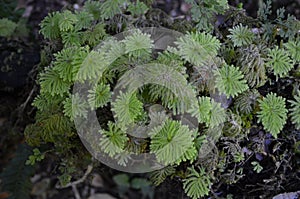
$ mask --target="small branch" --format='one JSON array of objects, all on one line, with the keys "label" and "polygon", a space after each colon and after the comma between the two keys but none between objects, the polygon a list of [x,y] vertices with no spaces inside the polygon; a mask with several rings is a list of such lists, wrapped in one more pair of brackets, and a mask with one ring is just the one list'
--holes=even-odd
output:
[{"label": "small branch", "polygon": [[84,182],[87,177],[91,172],[93,168],[93,166],[92,165],[88,165],[88,167],[84,175],[79,179],[73,182],[71,182],[65,185],[66,186],[61,186],[57,184],[56,187],[57,189],[61,189],[70,187],[74,188],[72,187],[74,186],[83,182]]},{"label": "small branch", "polygon": [[73,184],[72,187],[73,192],[75,196],[75,199],[81,199],[81,197],[76,186],[76,185]]}]

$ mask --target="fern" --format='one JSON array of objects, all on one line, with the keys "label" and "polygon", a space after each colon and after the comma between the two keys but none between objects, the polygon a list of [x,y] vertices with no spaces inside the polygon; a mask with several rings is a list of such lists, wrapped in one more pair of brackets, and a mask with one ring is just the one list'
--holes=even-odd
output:
[{"label": "fern", "polygon": [[109,122],[108,125],[108,130],[106,131],[101,131],[99,132],[103,135],[101,136],[99,145],[101,149],[111,157],[113,157],[118,154],[123,152],[124,150],[125,145],[128,140],[128,139],[125,133],[115,124],[111,122]]},{"label": "fern", "polygon": [[140,30],[136,30],[138,31],[134,31],[131,35],[125,37],[125,38],[123,41],[125,45],[125,53],[128,53],[130,57],[139,58],[145,57],[149,57],[150,53],[153,46],[153,42],[151,39],[149,34],[142,33]]},{"label": "fern", "polygon": [[201,197],[203,197],[209,194],[210,188],[212,183],[211,182],[210,178],[204,168],[200,167],[198,173],[194,167],[190,167],[189,169],[188,167],[189,173],[186,179],[183,179],[183,187],[186,194],[193,199],[197,199]]},{"label": "fern", "polygon": [[245,79],[244,78],[243,80],[244,76],[239,69],[239,68],[232,66],[227,65],[223,66],[220,70],[215,71],[216,81],[216,88],[221,92],[225,94],[228,98],[230,97],[234,97],[248,89],[248,86]]},{"label": "fern", "polygon": [[75,25],[75,29],[79,30],[84,29],[85,29],[89,28],[92,24],[93,19],[93,15],[90,13],[86,11],[82,11],[80,12],[76,12],[75,15],[77,19],[76,20],[72,19],[72,20],[76,21]]},{"label": "fern", "polygon": [[162,168],[162,169],[151,172],[150,176],[150,180],[153,184],[157,186],[161,184],[167,177],[175,173],[176,171],[176,169],[175,168],[171,166],[169,166]]},{"label": "fern", "polygon": [[0,19],[0,36],[4,37],[8,37],[12,36],[17,26],[18,25],[14,22],[6,18],[2,18],[4,19]]},{"label": "fern", "polygon": [[289,100],[289,101],[291,104],[290,114],[292,123],[295,124],[296,128],[299,129],[300,129],[300,95],[299,92],[297,96],[296,94],[294,97],[295,100]]},{"label": "fern", "polygon": [[63,111],[66,116],[70,117],[71,121],[72,120],[77,117],[82,117],[86,118],[87,116],[88,110],[88,106],[87,102],[82,99],[79,95],[78,93],[75,94],[67,98],[63,103],[64,107],[64,111]]},{"label": "fern", "polygon": [[48,16],[45,17],[40,24],[41,29],[40,31],[44,36],[46,38],[51,39],[55,39],[59,38],[60,34],[59,22],[60,18],[59,12],[51,12],[53,13],[49,13]]},{"label": "fern", "polygon": [[98,84],[94,87],[95,88],[89,90],[88,99],[89,104],[92,109],[96,109],[105,105],[109,102],[111,97],[110,86],[102,83]]},{"label": "fern", "polygon": [[119,14],[122,12],[122,6],[123,8],[126,2],[127,4],[127,0],[111,0],[109,1],[105,1],[102,3],[100,8],[101,12],[101,18],[104,19],[109,19],[113,17],[114,15]]},{"label": "fern", "polygon": [[132,15],[136,16],[140,16],[146,13],[149,9],[145,3],[143,2],[141,2],[138,0],[134,3],[130,3],[127,9]]},{"label": "fern", "polygon": [[286,109],[285,102],[285,98],[279,97],[275,94],[273,93],[269,93],[268,95],[261,100],[260,99],[258,100],[259,104],[260,110],[258,113],[259,122],[262,122],[264,129],[268,131],[276,138],[279,133],[283,128],[286,122],[288,109]]},{"label": "fern", "polygon": [[179,38],[175,43],[178,47],[178,53],[182,58],[191,63],[195,65],[200,65],[210,60],[217,55],[217,53],[220,47],[220,43],[218,39],[209,34],[196,32],[194,33],[188,33],[185,35]]},{"label": "fern", "polygon": [[192,5],[191,10],[192,18],[196,23],[196,28],[199,30],[203,30],[207,32],[212,31],[214,21],[216,21],[216,14],[224,14],[225,11],[229,8],[228,1],[226,0],[217,0],[213,1],[209,0],[201,0],[197,1],[191,0],[184,0],[188,3]]},{"label": "fern", "polygon": [[235,99],[235,106],[238,111],[245,114],[250,114],[253,110],[257,103],[257,101],[260,96],[259,92],[257,90],[253,89],[254,90],[249,90],[243,93]]},{"label": "fern", "polygon": [[120,93],[117,97],[117,98],[112,104],[112,111],[114,111],[116,116],[118,125],[125,127],[128,125],[132,124],[142,113],[143,109],[143,103],[139,101],[135,93],[128,93],[130,92],[124,93],[120,92]]},{"label": "fern", "polygon": [[264,85],[267,79],[265,64],[265,59],[260,51],[259,47],[252,44],[249,45],[249,46],[242,48],[241,47],[238,51],[238,60],[237,65],[241,66],[240,69],[243,73],[246,80],[250,87],[259,87]]},{"label": "fern", "polygon": [[63,95],[69,91],[71,85],[70,82],[67,82],[63,80],[58,72],[52,67],[47,67],[43,73],[40,76],[39,80],[41,88],[41,93],[50,93],[52,96],[57,95],[63,96]]},{"label": "fern", "polygon": [[267,65],[271,68],[272,68],[276,77],[276,78],[281,77],[283,77],[288,74],[288,73],[294,66],[293,60],[290,59],[287,52],[285,50],[277,48],[279,47],[277,46],[273,49],[269,50]]},{"label": "fern", "polygon": [[67,31],[72,31],[74,28],[75,22],[76,24],[78,20],[75,14],[74,15],[71,11],[67,10],[61,13],[60,14],[60,18],[58,24],[60,31],[64,32]]},{"label": "fern", "polygon": [[81,38],[82,36],[81,37],[81,32],[78,32],[80,31],[73,29],[75,30],[72,30],[68,32],[62,32],[62,34],[61,35],[63,44],[67,47],[74,46],[78,47],[80,46],[82,42]]},{"label": "fern", "polygon": [[158,127],[153,128],[150,133],[151,137],[150,149],[151,153],[154,153],[158,161],[163,164],[167,165],[181,162],[183,154],[193,146],[193,132],[189,130],[188,126],[181,125],[180,122],[167,119],[164,124]]},{"label": "fern", "polygon": [[103,24],[96,24],[92,29],[85,32],[83,36],[83,39],[88,45],[93,46],[94,46],[100,43],[102,39],[104,39],[106,36],[107,35],[105,31],[105,25]]},{"label": "fern", "polygon": [[292,59],[299,63],[300,61],[300,43],[299,39],[294,41],[292,40],[291,40],[284,44],[284,45]]},{"label": "fern", "polygon": [[93,19],[98,20],[101,18],[101,6],[102,2],[98,1],[89,0],[87,1],[86,1],[83,7],[83,11],[88,13],[92,15],[93,17]]},{"label": "fern", "polygon": [[78,81],[82,82],[86,80],[98,80],[102,75],[105,70],[108,66],[108,64],[106,60],[105,55],[103,52],[95,51],[91,51],[82,63],[81,67],[78,72],[76,78]]},{"label": "fern", "polygon": [[34,167],[29,165],[25,165],[25,163],[31,153],[31,149],[26,145],[21,143],[18,147],[14,157],[0,175],[1,181],[1,190],[9,193],[9,199],[30,199],[30,193],[32,185],[30,179],[31,177],[34,173]]},{"label": "fern", "polygon": [[244,26],[241,24],[240,24],[230,29],[229,28],[230,35],[228,35],[228,38],[230,38],[234,44],[234,46],[241,47],[239,46],[244,46],[248,45],[252,43],[254,39],[254,33],[247,27],[249,26]]}]

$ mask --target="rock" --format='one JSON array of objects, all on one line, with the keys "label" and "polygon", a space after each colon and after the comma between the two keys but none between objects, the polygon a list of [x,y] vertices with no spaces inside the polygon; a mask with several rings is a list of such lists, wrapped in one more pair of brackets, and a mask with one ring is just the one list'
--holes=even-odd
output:
[{"label": "rock", "polygon": [[102,177],[98,174],[94,174],[91,184],[92,186],[97,187],[103,187],[103,181]]}]

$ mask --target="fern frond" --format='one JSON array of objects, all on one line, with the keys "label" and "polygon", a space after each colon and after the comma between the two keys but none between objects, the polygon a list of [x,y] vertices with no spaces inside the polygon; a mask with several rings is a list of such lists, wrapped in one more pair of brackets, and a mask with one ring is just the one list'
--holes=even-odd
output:
[{"label": "fern frond", "polygon": [[128,93],[130,92],[124,93],[120,92],[120,93],[117,97],[117,99],[113,102],[112,103],[112,111],[114,111],[116,116],[118,125],[122,126],[123,127],[127,127],[125,126],[131,124],[142,114],[143,110],[143,104],[137,97],[135,93]]},{"label": "fern frond", "polygon": [[109,19],[113,17],[114,15],[122,13],[122,8],[127,1],[128,0],[108,0],[110,1],[105,1],[102,3],[100,8],[101,12],[101,18],[104,19]]},{"label": "fern frond", "polygon": [[88,13],[92,15],[94,20],[99,20],[101,17],[101,6],[102,2],[98,1],[89,0],[85,2],[83,7],[83,11]]},{"label": "fern frond", "polygon": [[221,92],[225,94],[228,98],[230,97],[234,97],[248,89],[248,86],[245,79],[244,78],[243,80],[244,76],[240,70],[236,67],[227,65],[224,66],[220,69],[214,72],[216,77],[216,88]]},{"label": "fern frond", "polygon": [[248,27],[249,26],[244,26],[241,24],[240,24],[230,29],[229,28],[230,35],[226,36],[231,39],[234,45],[238,47],[247,45],[252,44],[255,35],[254,34]]},{"label": "fern frond", "polygon": [[87,45],[94,46],[95,46],[99,44],[106,36],[107,35],[105,29],[105,25],[100,23],[96,25],[90,30],[88,30],[84,33],[83,37],[84,36],[83,40],[89,44]]},{"label": "fern frond", "polygon": [[250,45],[244,48],[242,48],[238,49],[238,60],[237,65],[242,67],[239,69],[243,72],[244,76],[244,77],[247,81],[250,87],[259,87],[264,85],[267,79],[265,64],[265,58],[262,57],[260,51],[258,47],[252,44],[250,44]]},{"label": "fern frond", "polygon": [[49,13],[48,16],[45,17],[40,24],[41,29],[40,32],[41,33],[43,34],[45,38],[51,39],[55,39],[59,38],[60,34],[59,22],[60,18],[60,13],[58,12],[51,12],[53,13]]},{"label": "fern frond", "polygon": [[153,40],[151,40],[150,35],[145,33],[143,33],[139,30],[137,30],[128,36],[127,35],[123,41],[122,41],[125,45],[125,53],[128,53],[130,57],[137,58],[141,58],[145,59],[145,57],[149,57],[152,51],[153,44]]},{"label": "fern frond", "polygon": [[260,110],[258,113],[258,116],[259,122],[262,122],[264,129],[268,131],[276,138],[279,133],[283,128],[286,122],[288,109],[287,111],[285,103],[285,98],[284,98],[273,93],[269,93],[268,95],[261,100],[261,99],[258,100],[259,104]]},{"label": "fern frond", "polygon": [[296,100],[289,100],[289,101],[291,104],[290,114],[292,123],[295,124],[296,128],[299,129],[300,129],[300,93],[297,94],[299,95],[295,95],[294,98]]},{"label": "fern frond", "polygon": [[187,61],[195,65],[200,65],[211,59],[216,56],[220,47],[220,43],[218,39],[209,34],[196,32],[194,33],[188,33],[185,35],[179,38],[175,43],[178,47],[179,51],[178,52],[181,57]]},{"label": "fern frond", "polygon": [[224,108],[222,108],[220,103],[216,102],[213,99],[212,102],[212,107],[210,115],[210,120],[209,127],[212,128],[216,127],[223,123],[227,120],[227,116]]},{"label": "fern frond", "polygon": [[189,169],[188,167],[189,173],[186,179],[183,179],[183,188],[186,194],[193,199],[197,199],[201,197],[203,197],[209,194],[211,185],[212,184],[210,180],[210,178],[208,174],[205,170],[205,169],[201,167],[199,168],[199,172],[195,170],[195,168],[194,167],[190,167]]},{"label": "fern frond", "polygon": [[135,16],[139,16],[145,14],[149,9],[145,3],[141,2],[138,0],[134,3],[130,3],[127,9],[131,14]]},{"label": "fern frond", "polygon": [[258,99],[260,96],[259,92],[255,89],[251,90],[250,90],[243,93],[235,99],[235,105],[236,109],[242,113],[246,114],[250,114],[253,110],[256,104]]},{"label": "fern frond", "polygon": [[118,154],[123,152],[124,150],[125,145],[128,140],[128,139],[125,133],[115,124],[111,122],[109,122],[108,125],[108,130],[101,131],[99,132],[103,135],[101,136],[99,145],[101,149],[111,157],[113,157]]},{"label": "fern frond", "polygon": [[71,30],[67,32],[62,32],[62,34],[61,35],[63,44],[67,47],[74,46],[79,47],[83,42],[82,38],[81,40],[82,34],[82,33],[77,30],[73,29],[75,30]]},{"label": "fern frond", "polygon": [[288,74],[288,73],[294,66],[293,60],[290,59],[288,54],[285,50],[277,48],[279,47],[277,46],[273,49],[269,50],[267,65],[271,68],[272,68],[276,77],[276,78],[281,77],[283,77]]},{"label": "fern frond", "polygon": [[210,97],[207,97],[203,96],[198,98],[198,103],[194,105],[190,111],[190,112],[192,115],[197,117],[199,123],[206,123],[208,125],[210,122],[210,115],[212,108],[211,100]]},{"label": "fern frond", "polygon": [[94,16],[90,13],[84,10],[79,12],[78,13],[77,11],[75,15],[77,19],[75,25],[75,29],[79,30],[84,29],[86,29],[90,27],[92,23],[93,17]]},{"label": "fern frond", "polygon": [[67,116],[72,120],[77,117],[82,117],[86,118],[87,116],[88,110],[88,106],[87,102],[80,97],[78,93],[75,93],[69,97],[63,102],[64,108],[63,113]]},{"label": "fern frond", "polygon": [[284,44],[285,47],[289,53],[292,59],[299,63],[300,61],[300,43],[299,39],[294,41],[292,40],[291,40]]},{"label": "fern frond", "polygon": [[92,109],[96,109],[105,105],[109,102],[111,97],[110,86],[106,84],[101,83],[99,84],[98,84],[92,89],[87,92],[89,92],[88,96],[88,100],[89,104]]},{"label": "fern frond", "polygon": [[106,68],[107,68],[108,64],[106,60],[105,55],[103,52],[93,51],[91,51],[84,60],[77,74],[76,79],[77,80],[81,82],[85,81],[86,80],[98,80],[102,75]]},{"label": "fern frond", "polygon": [[44,93],[42,94],[38,94],[40,95],[36,96],[32,103],[32,105],[38,109],[40,111],[48,111],[52,109],[59,109],[60,105],[61,107],[61,102],[63,101],[64,97],[58,95],[53,96],[49,94]]},{"label": "fern frond", "polygon": [[167,177],[175,173],[176,169],[175,168],[171,166],[169,166],[162,168],[162,169],[151,172],[150,177],[150,181],[156,186],[160,185]]},{"label": "fern frond", "polygon": [[70,11],[68,10],[66,10],[61,13],[60,14],[60,18],[58,23],[60,31],[64,32],[68,31],[72,31],[74,28],[75,22],[76,24],[78,20],[75,14],[74,14]]},{"label": "fern frond", "polygon": [[56,95],[60,95],[62,96],[69,91],[71,85],[70,83],[65,81],[61,78],[59,73],[52,67],[47,67],[40,77],[39,80],[41,87],[41,93],[49,93],[53,96]]},{"label": "fern frond", "polygon": [[181,124],[180,122],[167,119],[163,125],[153,128],[150,133],[151,136],[150,151],[155,154],[158,161],[163,164],[167,165],[181,162],[183,154],[191,147],[193,146],[193,132],[189,130],[187,126]]},{"label": "fern frond", "polygon": [[166,50],[161,53],[159,53],[157,59],[153,62],[163,64],[169,66],[173,68],[177,71],[179,72],[184,76],[186,76],[186,68],[184,66],[184,62],[179,55],[178,55],[167,50]]},{"label": "fern frond", "polygon": [[31,153],[31,149],[27,146],[29,145],[21,144],[20,144],[17,149],[15,156],[9,163],[7,166],[0,175],[1,181],[1,190],[10,194],[9,199],[30,199],[30,193],[32,185],[30,179],[34,173],[35,170],[33,166],[25,165],[25,163]]},{"label": "fern frond", "polygon": [[4,37],[8,37],[12,36],[17,26],[18,25],[14,22],[6,18],[2,18],[4,19],[0,19],[0,36]]}]

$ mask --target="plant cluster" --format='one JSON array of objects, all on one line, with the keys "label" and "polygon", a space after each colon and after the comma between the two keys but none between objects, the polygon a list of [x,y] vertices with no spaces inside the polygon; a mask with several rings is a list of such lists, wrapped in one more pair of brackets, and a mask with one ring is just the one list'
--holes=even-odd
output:
[{"label": "plant cluster", "polygon": [[[298,84],[300,56],[300,46],[298,29],[299,21],[293,20],[290,14],[285,20],[282,9],[278,11],[278,18],[273,21],[267,18],[271,8],[267,2],[259,11],[259,22],[256,27],[252,24],[243,24],[242,20],[232,27],[223,35],[214,34],[214,27],[211,20],[216,14],[224,14],[228,7],[227,0],[207,1],[186,1],[192,5],[191,12],[195,28],[186,32],[175,41],[173,46],[159,52],[153,48],[154,41],[150,34],[143,32],[136,23],[137,19],[147,21],[146,13],[151,9],[148,4],[140,1],[113,0],[104,2],[94,1],[87,1],[81,11],[66,10],[50,13],[41,23],[41,32],[53,45],[57,45],[57,52],[53,52],[53,60],[39,73],[37,82],[40,86],[40,91],[33,103],[37,110],[35,123],[27,126],[25,133],[27,143],[36,147],[50,143],[63,163],[79,169],[78,159],[90,159],[88,155],[81,150],[82,146],[73,123],[76,118],[88,118],[90,110],[98,111],[103,130],[99,130],[100,139],[96,140],[99,150],[125,167],[131,154],[149,153],[154,155],[159,163],[167,167],[160,170],[152,172],[150,178],[156,186],[169,177],[179,176],[182,180],[183,188],[188,196],[194,199],[209,195],[214,183],[221,179],[226,183],[234,183],[243,177],[243,171],[232,169],[230,165],[244,164],[246,155],[234,142],[240,143],[248,134],[253,125],[261,126],[266,134],[270,133],[275,139],[285,135],[285,124],[290,121],[297,130],[300,126],[300,101]],[[294,80],[294,99],[285,100],[281,93],[271,92],[266,93],[260,92],[263,87],[288,77]],[[97,80],[88,91],[87,98],[83,98],[77,93],[71,93],[75,82],[87,82]],[[125,133],[137,124],[146,128],[149,138],[140,139]],[[186,112],[197,119],[197,128],[191,128],[175,117]],[[126,23],[111,25],[110,19],[122,16],[129,13],[133,18],[126,18]],[[116,33],[118,29],[126,32],[123,40],[113,39],[108,36]],[[117,83],[125,88],[136,88],[113,93]],[[71,180],[72,171],[61,174],[64,179]],[[30,163],[41,159],[41,153],[36,150],[37,158],[31,157]],[[213,148],[219,141],[225,145],[224,149]],[[114,113],[115,118],[107,118],[104,122],[101,118]],[[141,86],[141,80],[148,82]],[[94,49],[100,42],[101,46]]]}]

